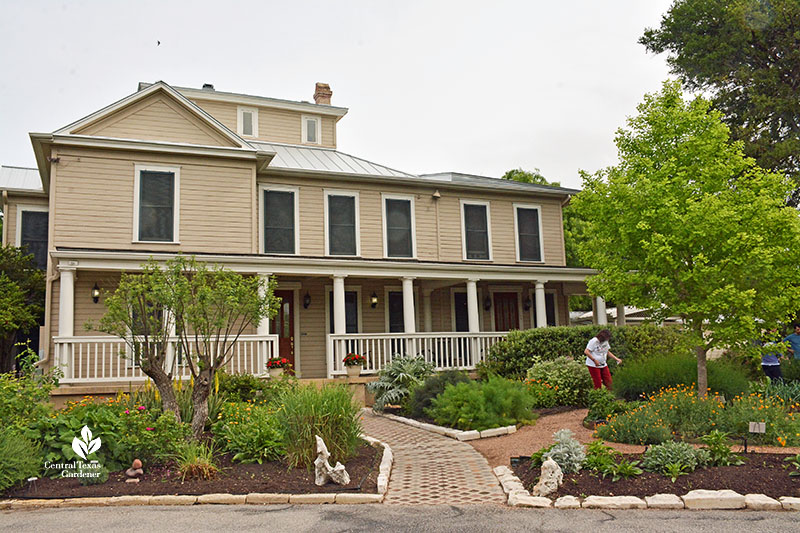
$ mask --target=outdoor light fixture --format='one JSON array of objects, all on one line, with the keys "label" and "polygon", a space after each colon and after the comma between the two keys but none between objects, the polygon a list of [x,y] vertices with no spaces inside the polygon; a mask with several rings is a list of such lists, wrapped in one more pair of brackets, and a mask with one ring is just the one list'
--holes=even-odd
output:
[{"label": "outdoor light fixture", "polygon": [[491,309],[492,301],[491,303],[491,298],[488,296],[486,296],[483,303],[484,310],[488,311],[489,310]]},{"label": "outdoor light fixture", "polygon": [[311,298],[308,292],[306,292],[303,298],[303,308],[306,309],[310,306],[311,300]]},{"label": "outdoor light fixture", "polygon": [[91,295],[92,299],[95,304],[99,302],[100,292],[99,286],[95,283],[91,291]]},{"label": "outdoor light fixture", "polygon": [[527,298],[526,298],[523,304],[524,310],[526,311],[530,310],[532,306],[532,302],[530,297],[529,297]]},{"label": "outdoor light fixture", "polygon": [[373,291],[370,298],[370,303],[372,308],[376,308],[378,303],[378,298],[377,294]]}]

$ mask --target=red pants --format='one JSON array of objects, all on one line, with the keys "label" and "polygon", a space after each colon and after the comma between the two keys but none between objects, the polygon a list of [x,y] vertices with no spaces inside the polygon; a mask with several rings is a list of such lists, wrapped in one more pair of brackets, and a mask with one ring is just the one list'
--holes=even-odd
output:
[{"label": "red pants", "polygon": [[612,380],[610,372],[608,366],[603,367],[601,368],[593,367],[586,365],[589,370],[595,389],[600,389],[604,383],[606,387],[609,391],[612,387]]}]

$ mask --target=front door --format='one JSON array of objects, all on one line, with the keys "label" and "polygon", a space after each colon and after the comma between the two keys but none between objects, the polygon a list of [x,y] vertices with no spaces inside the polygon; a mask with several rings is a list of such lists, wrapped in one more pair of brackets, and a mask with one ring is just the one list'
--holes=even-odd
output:
[{"label": "front door", "polygon": [[295,366],[294,341],[294,291],[290,290],[278,290],[273,294],[281,300],[279,311],[275,318],[271,322],[271,333],[279,335],[279,356],[288,359],[293,369]]},{"label": "front door", "polygon": [[513,329],[519,329],[518,296],[517,293],[511,292],[496,292],[493,296],[495,331],[509,331]]}]

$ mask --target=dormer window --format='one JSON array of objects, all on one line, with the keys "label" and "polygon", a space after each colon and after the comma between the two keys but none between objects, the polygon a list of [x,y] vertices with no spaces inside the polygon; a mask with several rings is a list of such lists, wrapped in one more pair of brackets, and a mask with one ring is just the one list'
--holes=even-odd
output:
[{"label": "dormer window", "polygon": [[238,117],[237,121],[238,125],[238,134],[243,136],[252,137],[258,137],[258,108],[243,107],[239,106],[238,109]]},{"label": "dormer window", "polygon": [[321,144],[321,119],[317,116],[310,116],[302,115],[302,142],[309,144]]}]

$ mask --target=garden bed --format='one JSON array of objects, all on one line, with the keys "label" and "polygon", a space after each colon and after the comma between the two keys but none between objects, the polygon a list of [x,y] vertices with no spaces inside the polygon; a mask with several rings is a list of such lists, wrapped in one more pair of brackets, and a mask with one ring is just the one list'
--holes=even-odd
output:
[{"label": "garden bed", "polygon": [[[550,496],[554,498],[569,495],[579,497],[591,495],[600,496],[634,496],[642,498],[661,493],[682,495],[692,490],[700,489],[715,490],[730,489],[740,494],[761,493],[773,498],[784,496],[795,497],[800,496],[800,477],[790,477],[784,458],[792,456],[785,454],[763,453],[750,453],[741,456],[746,460],[744,464],[736,466],[723,466],[698,469],[691,473],[678,477],[674,483],[668,478],[660,474],[645,472],[633,478],[612,482],[610,477],[603,478],[585,470],[576,473],[564,475],[564,481],[558,492]],[[523,463],[510,467],[526,487],[530,491],[538,480],[540,468],[530,468],[529,464]],[[624,458],[633,461],[641,460],[641,454],[625,454]]]},{"label": "garden bed", "polygon": [[266,462],[262,464],[245,464],[232,462],[230,454],[220,455],[218,459],[219,472],[214,480],[187,480],[183,483],[173,464],[145,466],[145,472],[138,483],[125,483],[125,472],[113,472],[106,483],[82,486],[76,478],[40,479],[31,484],[8,491],[2,497],[13,498],[53,498],[98,497],[129,495],[161,495],[178,494],[195,495],[219,493],[235,494],[262,493],[300,494],[307,493],[336,493],[341,492],[375,494],[377,490],[377,481],[383,448],[363,443],[358,449],[356,455],[345,464],[352,481],[345,487],[331,483],[319,487],[314,482],[314,471],[301,468],[289,469],[284,461]]}]

